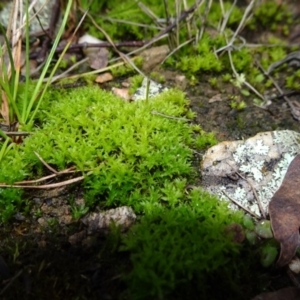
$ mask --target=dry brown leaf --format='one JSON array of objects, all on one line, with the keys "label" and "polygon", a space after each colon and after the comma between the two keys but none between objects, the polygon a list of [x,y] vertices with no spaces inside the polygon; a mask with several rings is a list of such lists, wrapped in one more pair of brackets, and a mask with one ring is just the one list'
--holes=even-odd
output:
[{"label": "dry brown leaf", "polygon": [[214,95],[214,96],[210,98],[208,102],[211,103],[216,102],[223,101],[222,96],[222,94],[218,94]]},{"label": "dry brown leaf", "polygon": [[95,82],[99,83],[103,83],[113,80],[113,77],[111,73],[108,72],[98,75],[96,79],[95,78]]},{"label": "dry brown leaf", "polygon": [[300,240],[299,230],[300,224],[300,188],[299,190],[300,182],[300,155],[297,155],[290,164],[281,186],[272,198],[269,204],[269,211],[271,222],[271,224],[275,239],[281,244],[281,252],[277,264],[279,266],[283,266],[289,263],[293,259]]},{"label": "dry brown leaf", "polygon": [[89,66],[93,69],[101,69],[107,66],[108,62],[108,50],[105,48],[99,48],[97,52],[91,53],[93,52],[89,52],[88,56],[89,60]]},{"label": "dry brown leaf", "polygon": [[10,125],[9,114],[9,105],[7,100],[7,96],[6,96],[4,91],[2,91],[2,102],[0,112],[2,117],[4,121],[3,125]]},{"label": "dry brown leaf", "polygon": [[128,101],[129,100],[131,99],[131,95],[129,93],[129,89],[125,88],[112,88],[112,90],[113,94],[114,94],[119,97],[123,99]]},{"label": "dry brown leaf", "polygon": [[296,300],[300,299],[300,289],[295,287],[287,287],[289,288],[284,288],[280,290],[273,292],[267,292],[260,294],[253,298],[251,299],[254,300]]}]

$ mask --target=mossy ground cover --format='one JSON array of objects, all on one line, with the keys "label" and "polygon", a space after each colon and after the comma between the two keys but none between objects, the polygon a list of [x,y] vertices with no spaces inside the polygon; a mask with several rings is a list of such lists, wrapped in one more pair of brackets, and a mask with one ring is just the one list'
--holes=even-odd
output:
[{"label": "mossy ground cover", "polygon": [[[255,273],[259,257],[259,251],[251,253],[249,245],[236,243],[232,239],[232,234],[225,234],[225,227],[233,223],[242,223],[242,213],[234,213],[227,208],[227,204],[195,188],[188,188],[196,181],[198,176],[193,164],[194,151],[199,151],[216,142],[213,134],[207,134],[197,125],[193,125],[189,103],[182,92],[175,90],[168,91],[151,100],[135,102],[126,102],[96,87],[86,87],[68,91],[52,90],[47,95],[36,120],[39,125],[31,135],[25,139],[23,144],[16,146],[2,162],[6,172],[1,173],[1,180],[10,183],[30,178],[35,179],[47,174],[47,169],[34,152],[58,171],[70,167],[74,167],[86,176],[82,186],[84,191],[85,207],[90,211],[125,205],[129,205],[140,215],[141,219],[126,236],[121,237],[119,231],[113,231],[107,241],[107,246],[92,247],[91,254],[100,251],[99,261],[113,259],[113,263],[117,263],[119,250],[127,257],[126,261],[130,258],[132,267],[118,270],[122,275],[120,291],[128,299],[167,299],[176,295],[180,297],[189,294],[192,300],[200,296],[218,300],[224,289],[231,299],[242,299],[241,288],[245,279],[250,277],[249,268]],[[2,222],[9,220],[17,211],[28,216],[30,212],[30,204],[20,189],[1,189],[1,210]],[[3,245],[8,246],[22,262],[22,252],[34,245],[20,242],[20,252],[10,242],[5,240]],[[214,291],[215,277],[222,283],[221,294]],[[246,285],[250,295],[254,295],[260,289]],[[58,285],[58,290],[66,295],[74,292],[71,288],[67,291]],[[84,287],[79,293],[94,295],[98,290],[88,292]],[[53,225],[49,224],[51,230],[59,230]],[[57,266],[57,261],[54,257],[53,267]],[[49,269],[50,274],[55,273],[55,269]],[[53,284],[53,279],[48,278],[49,284]],[[37,296],[41,292],[38,288],[35,292]],[[153,114],[155,110],[163,115]],[[107,247],[113,247],[108,254]],[[67,260],[63,268],[68,268]],[[124,288],[125,282],[128,288]]]},{"label": "mossy ground cover", "polygon": [[[82,213],[124,205],[130,205],[139,216],[137,222],[127,234],[121,234],[115,227],[107,238],[96,243],[87,251],[96,267],[84,268],[84,259],[88,260],[80,250],[71,250],[66,237],[76,226],[63,229],[63,242],[49,238],[55,251],[35,252],[38,264],[28,258],[36,245],[24,240],[16,243],[3,239],[3,254],[13,271],[18,272],[18,266],[34,265],[23,278],[28,281],[32,279],[39,287],[30,288],[30,297],[41,297],[49,285],[53,290],[50,298],[96,299],[110,290],[109,297],[124,299],[182,299],[187,296],[192,299],[248,299],[260,291],[265,281],[259,262],[260,249],[245,242],[241,244],[233,241],[233,234],[225,234],[227,225],[234,223],[243,225],[241,213],[234,213],[228,209],[225,203],[192,187],[198,180],[199,175],[193,166],[194,155],[217,142],[213,134],[204,132],[201,126],[193,125],[194,115],[184,94],[176,89],[148,101],[127,103],[96,87],[71,90],[50,90],[46,95],[35,121],[35,128],[30,136],[24,139],[24,144],[15,145],[2,162],[0,182],[12,183],[28,179],[36,179],[49,173],[34,151],[46,162],[57,170],[75,167],[85,178],[81,185],[85,202]],[[166,67],[184,71],[191,86],[206,78],[213,88],[221,89],[219,77],[226,83],[235,82],[228,55],[224,53],[217,59],[214,51],[227,45],[226,35],[215,32],[222,15],[219,4],[214,2],[207,16],[208,30],[204,32],[200,40],[191,47],[184,47],[166,61]],[[90,8],[93,16],[103,26],[114,41],[127,39],[150,39],[158,30],[150,26],[142,28],[113,22],[114,18],[152,24],[151,18],[145,18],[133,3],[109,1]],[[248,81],[262,94],[270,85],[252,59],[256,55],[262,58],[261,64],[265,69],[273,62],[284,57],[288,51],[283,47],[272,48],[260,47],[253,49],[245,47],[232,48],[232,59],[237,72],[245,74]],[[272,33],[268,41],[275,44],[282,41],[273,37],[273,33],[285,35],[289,29],[290,15],[285,9],[274,11],[274,0],[262,5],[246,28],[249,32],[263,29],[270,24]],[[31,208],[30,197],[20,189],[2,188],[0,196],[1,222],[8,224],[17,211],[30,220]],[[243,16],[243,7],[233,7],[225,32],[229,38]],[[158,16],[164,15],[164,6],[156,1],[144,1]],[[11,299],[15,299],[26,292],[26,285],[17,281],[20,287],[13,291]],[[182,26],[178,32],[179,44],[187,39],[186,26]],[[91,34],[104,38],[99,32],[89,24],[85,27]],[[73,270],[70,259],[75,257],[74,252],[82,257]],[[53,231],[62,235],[61,229],[51,227],[41,230],[49,234]],[[295,73],[294,78],[286,80],[290,88],[299,74]],[[199,19],[193,29],[193,35],[202,26]],[[99,10],[111,19],[99,18],[97,14]],[[232,2],[224,2],[225,9],[229,10]],[[248,91],[247,96],[253,100],[255,96]],[[170,12],[175,13],[175,8],[170,6]],[[232,108],[243,107],[232,104]],[[74,285],[84,287],[77,290]],[[156,111],[163,115],[152,114]],[[39,240],[43,238],[31,235]],[[188,1],[189,6],[195,1]],[[202,5],[201,12],[206,10]],[[29,275],[32,270],[35,276]]]},{"label": "mossy ground cover", "polygon": [[[125,293],[129,299],[165,298],[179,291],[183,295],[189,292],[193,298],[199,293],[206,295],[210,294],[214,276],[222,276],[228,272],[234,276],[241,271],[239,260],[244,247],[232,241],[232,236],[224,233],[225,227],[233,222],[241,223],[242,214],[230,212],[225,203],[196,189],[187,188],[196,180],[197,173],[193,166],[193,153],[215,143],[214,135],[205,133],[199,126],[192,125],[193,115],[189,109],[188,102],[182,92],[175,90],[168,91],[151,100],[128,103],[96,87],[88,87],[65,91],[50,91],[35,121],[40,125],[22,144],[15,147],[5,158],[2,163],[6,171],[1,173],[1,181],[12,183],[30,178],[35,179],[47,174],[47,170],[34,151],[56,170],[63,170],[69,167],[74,167],[86,176],[83,184],[85,204],[89,211],[129,204],[141,217],[140,225],[136,225],[121,244],[118,237],[113,250],[120,248],[131,257],[133,271],[123,278],[130,288]],[[1,210],[2,222],[6,221],[18,211],[24,214],[29,213],[28,202],[24,202],[24,194],[18,189],[6,188],[1,190]],[[231,281],[227,292],[233,297],[239,295],[236,282]],[[196,285],[201,281],[202,285],[195,290],[192,283]],[[155,110],[163,115],[153,114]],[[111,233],[119,236],[119,232]]]}]

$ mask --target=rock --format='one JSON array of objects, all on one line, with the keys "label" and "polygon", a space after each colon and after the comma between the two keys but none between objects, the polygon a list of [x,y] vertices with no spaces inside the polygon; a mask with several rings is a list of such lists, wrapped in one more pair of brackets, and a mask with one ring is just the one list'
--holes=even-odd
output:
[{"label": "rock", "polygon": [[[258,216],[262,215],[258,205],[257,199],[254,193],[254,189],[266,213],[269,202],[274,194],[280,186],[290,163],[297,154],[300,153],[300,134],[296,132],[288,130],[283,131],[263,132],[244,141],[226,141],[219,144],[208,149],[204,156],[201,167],[202,176],[204,188],[209,192],[217,195],[222,199],[229,199],[228,196]],[[231,202],[229,206],[235,210],[239,207]]]},{"label": "rock", "polygon": [[[40,12],[38,12],[38,14],[39,20],[35,17],[31,22],[30,25],[30,33],[40,32],[40,31],[48,29],[52,11],[56,1],[52,0],[46,1],[46,5],[44,0],[38,0],[34,6],[35,10]],[[12,9],[13,1],[11,1],[7,3],[7,5],[1,10],[0,15],[0,23],[5,27],[9,26],[8,25],[11,9]],[[33,10],[31,9],[29,15],[30,19],[34,14]],[[23,2],[24,12],[25,10],[25,5],[26,1],[24,0]],[[42,29],[40,24],[39,21],[41,22],[43,29]]]},{"label": "rock", "polygon": [[81,243],[86,237],[86,231],[84,230],[81,231],[76,233],[68,237],[70,238],[68,240],[69,242],[72,246],[75,246]]},{"label": "rock", "polygon": [[155,82],[155,81],[144,78],[141,87],[137,89],[132,98],[132,99],[136,101],[139,100],[146,100],[147,98],[147,94],[148,92],[148,97],[149,99],[161,93],[166,90],[168,90],[169,89],[160,84]]},{"label": "rock", "polygon": [[142,71],[146,72],[147,73],[154,69],[154,68],[159,66],[170,52],[169,46],[165,45],[161,45],[163,46],[152,47],[140,53],[140,55],[143,59]]},{"label": "rock", "polygon": [[82,219],[83,223],[88,226],[88,234],[99,232],[105,232],[109,231],[109,228],[113,223],[121,228],[121,232],[126,230],[136,221],[136,216],[134,212],[131,207],[123,206],[124,207],[119,207],[115,209],[111,209],[103,212],[89,214]]}]

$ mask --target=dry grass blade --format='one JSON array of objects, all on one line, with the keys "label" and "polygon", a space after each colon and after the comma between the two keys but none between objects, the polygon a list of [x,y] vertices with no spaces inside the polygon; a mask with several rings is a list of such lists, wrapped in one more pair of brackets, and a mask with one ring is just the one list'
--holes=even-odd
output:
[{"label": "dry grass blade", "polygon": [[94,20],[91,15],[87,14],[87,15],[90,19],[95,27],[102,32],[108,41],[113,47],[113,48],[119,55],[123,60],[124,62],[129,64],[131,66],[140,74],[145,77],[146,77],[144,73],[137,67],[129,57],[120,51],[119,51],[110,37],[103,28],[100,27]]},{"label": "dry grass blade", "polygon": [[13,185],[6,184],[0,184],[0,187],[3,188],[18,188],[37,189],[47,189],[60,187],[68,185],[81,181],[85,178],[84,176],[80,176],[78,177],[64,181],[57,183],[41,185],[22,185],[12,184]]},{"label": "dry grass blade", "polygon": [[35,151],[34,152],[34,153],[43,164],[46,168],[47,168],[52,172],[55,174],[56,174],[60,173],[57,171],[45,162],[41,156]]}]

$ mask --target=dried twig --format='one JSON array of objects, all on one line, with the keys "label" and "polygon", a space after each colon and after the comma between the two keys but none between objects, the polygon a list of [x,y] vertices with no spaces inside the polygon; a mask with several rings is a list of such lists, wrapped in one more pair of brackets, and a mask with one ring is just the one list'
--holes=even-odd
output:
[{"label": "dried twig", "polygon": [[258,61],[256,61],[256,63],[263,72],[266,77],[270,80],[271,80],[273,84],[276,88],[280,94],[288,104],[291,110],[291,113],[294,118],[298,121],[300,121],[300,108],[295,105],[294,105],[293,101],[291,101],[286,95],[285,96],[283,91],[279,85],[272,77],[269,73],[264,70],[264,69]]},{"label": "dried twig", "polygon": [[[241,21],[240,22],[238,27],[234,33],[233,34],[230,40],[227,44],[227,45],[216,50],[215,53],[217,53],[221,52],[225,50],[229,51],[236,47],[234,47],[234,42],[242,29],[244,27],[246,20],[250,14],[250,13],[252,10],[256,1],[257,0],[252,0],[246,8]],[[229,18],[229,14],[225,19],[226,23],[227,23],[227,18]]]},{"label": "dried twig", "polygon": [[230,196],[224,191],[222,191],[225,196],[229,199],[235,204],[241,208],[248,213],[255,217],[255,218],[260,219],[261,217],[251,211],[247,208],[245,207],[237,201]]},{"label": "dried twig", "polygon": [[75,170],[74,167],[72,167],[65,170],[61,171],[56,174],[53,174],[46,176],[40,178],[35,180],[31,180],[16,182],[13,184],[18,185],[23,185],[38,184],[36,183],[42,182],[49,179],[54,178],[60,175],[69,174],[80,172],[79,170]]},{"label": "dried twig", "polygon": [[239,176],[248,183],[251,188],[254,195],[258,204],[260,211],[264,219],[266,219],[266,213],[262,205],[260,200],[254,187],[250,181],[239,173],[239,172],[236,171],[236,172],[238,175]]},{"label": "dried twig", "polygon": [[23,185],[11,184],[13,185],[5,184],[0,184],[0,187],[3,188],[18,188],[37,189],[47,189],[60,187],[64,186],[77,182],[81,181],[85,178],[84,176],[80,176],[80,177],[75,178],[64,181],[57,183],[41,185],[30,186],[28,185]]},{"label": "dried twig", "polygon": [[152,111],[151,113],[155,115],[157,115],[167,118],[177,120],[183,121],[190,122],[191,120],[184,118],[176,117],[172,116],[157,112],[158,111]]},{"label": "dried twig", "polygon": [[44,161],[42,157],[35,151],[34,152],[34,153],[46,168],[47,168],[52,172],[55,174],[56,174],[60,173],[57,171]]},{"label": "dried twig", "polygon": [[[249,82],[245,81],[244,80],[243,84],[254,93],[260,98],[264,101],[265,101],[265,97],[256,90]],[[231,67],[234,74],[237,79],[239,76],[239,75],[236,70],[233,63],[231,52],[231,50],[229,50],[227,51],[230,62]]]}]

